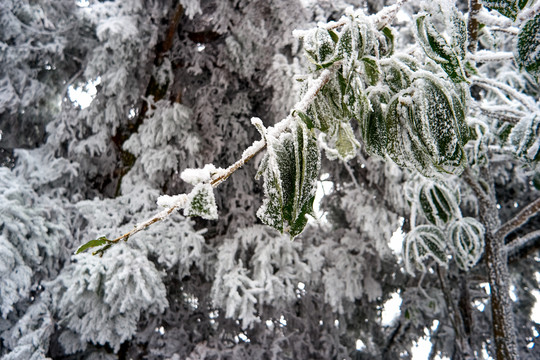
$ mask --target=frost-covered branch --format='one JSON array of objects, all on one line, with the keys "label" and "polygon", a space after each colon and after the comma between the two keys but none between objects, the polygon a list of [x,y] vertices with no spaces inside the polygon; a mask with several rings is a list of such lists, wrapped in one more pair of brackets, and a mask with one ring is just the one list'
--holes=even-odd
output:
[{"label": "frost-covered branch", "polygon": [[528,205],[521,211],[515,216],[504,224],[497,230],[496,235],[502,238],[506,237],[510,233],[518,228],[524,224],[532,217],[536,215],[540,210],[540,197]]},{"label": "frost-covered branch", "polygon": [[534,112],[538,111],[538,108],[532,99],[525,95],[517,91],[513,88],[507,85],[490,79],[475,76],[471,78],[472,83],[486,88],[501,90],[513,98],[517,100],[523,104],[528,110]]},{"label": "frost-covered branch", "polygon": [[507,254],[512,254],[518,251],[522,248],[526,246],[530,243],[540,238],[540,230],[536,230],[516,239],[513,241],[505,245],[504,250]]},{"label": "frost-covered branch", "polygon": [[473,53],[475,52],[477,48],[479,23],[477,18],[479,13],[482,8],[482,4],[477,0],[469,0],[469,10],[467,28],[469,45],[468,43],[468,50]]},{"label": "frost-covered branch", "polygon": [[[79,253],[91,247],[104,246],[93,253],[101,255],[111,246],[117,243],[121,240],[127,241],[130,237],[155,223],[165,219],[176,210],[184,209],[188,204],[190,194],[180,194],[173,196],[161,196],[158,200],[158,205],[168,207],[153,217],[136,225],[134,229],[112,240],[110,240],[105,237],[91,241],[79,247],[76,253]],[[296,115],[294,115],[296,111],[304,112],[308,109],[311,103],[322,88],[327,84],[331,77],[332,73],[329,69],[325,69],[319,76],[311,82],[310,86],[300,101],[296,103],[289,115],[274,126],[267,129],[266,134],[276,137],[289,130]],[[215,188],[224,181],[266,147],[266,141],[263,139],[255,142],[245,150],[241,158],[226,169],[216,169],[213,173],[210,179],[210,185]]]},{"label": "frost-covered branch", "polygon": [[521,12],[518,16],[518,20],[522,21],[526,21],[533,18],[535,16],[539,13],[540,13],[540,2],[538,2],[531,7]]},{"label": "frost-covered branch", "polygon": [[511,52],[505,52],[501,51],[499,52],[495,52],[486,50],[482,50],[470,55],[469,54],[469,58],[474,61],[483,63],[488,62],[496,62],[503,61],[514,60],[514,54]]}]

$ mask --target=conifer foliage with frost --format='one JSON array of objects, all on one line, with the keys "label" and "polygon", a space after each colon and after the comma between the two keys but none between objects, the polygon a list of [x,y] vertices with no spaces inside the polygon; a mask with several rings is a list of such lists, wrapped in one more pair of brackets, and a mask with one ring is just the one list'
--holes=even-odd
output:
[{"label": "conifer foliage with frost", "polygon": [[[539,5],[537,1],[399,1],[395,4],[368,0],[315,1],[249,0],[7,1],[0,3],[0,355],[1,359],[315,359],[412,358],[414,344],[422,337],[430,342],[430,358],[538,358],[540,343],[538,317],[532,310],[540,298],[538,265],[539,157]],[[85,103],[79,92],[92,99]]]}]

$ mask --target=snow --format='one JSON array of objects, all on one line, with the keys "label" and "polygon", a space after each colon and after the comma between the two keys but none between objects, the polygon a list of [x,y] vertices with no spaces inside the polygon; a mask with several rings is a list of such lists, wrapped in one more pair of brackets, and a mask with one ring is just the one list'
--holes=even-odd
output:
[{"label": "snow", "polygon": [[205,182],[210,182],[212,178],[212,175],[216,173],[217,171],[216,167],[212,164],[207,164],[201,169],[186,169],[182,172],[180,176],[182,180],[190,184],[194,185]]}]

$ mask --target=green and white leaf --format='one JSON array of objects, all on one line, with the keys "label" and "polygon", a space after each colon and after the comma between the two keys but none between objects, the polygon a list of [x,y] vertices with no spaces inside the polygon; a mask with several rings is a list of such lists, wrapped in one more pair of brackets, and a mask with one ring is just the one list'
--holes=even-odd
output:
[{"label": "green and white leaf", "polygon": [[461,216],[459,208],[459,193],[454,192],[443,183],[437,183],[427,179],[420,187],[418,193],[418,204],[427,220],[433,224],[442,227],[450,221]]},{"label": "green and white leaf", "polygon": [[210,220],[214,220],[218,218],[218,213],[212,186],[207,183],[198,183],[188,195],[188,202],[186,207],[184,210],[184,216],[199,216],[205,219]]},{"label": "green and white leaf", "polygon": [[484,249],[484,238],[485,230],[482,224],[473,218],[467,217],[457,219],[450,225],[448,231],[451,249],[455,260],[459,268],[466,271],[474,267],[481,257]]},{"label": "green and white leaf", "polygon": [[525,24],[521,29],[518,35],[517,48],[517,56],[516,58],[520,66],[533,75],[538,77],[540,74],[540,14],[537,14],[534,18],[526,22]]},{"label": "green and white leaf", "polygon": [[438,227],[431,225],[421,225],[413,229],[406,235],[404,240],[403,255],[406,270],[410,274],[414,276],[415,268],[422,272],[426,272],[426,263],[430,258],[435,260],[441,266],[447,266],[446,243],[444,233]]},{"label": "green and white leaf", "polygon": [[446,40],[444,36],[439,32],[428,14],[416,16],[417,34],[418,41],[428,57],[435,61],[448,75],[453,82],[459,82],[466,81],[466,77],[461,63],[464,58],[465,52],[464,46],[466,38],[466,31],[464,34],[465,25],[463,19],[458,17],[454,17],[451,28],[453,32],[450,43]]},{"label": "green and white leaf", "polygon": [[281,232],[287,232],[293,237],[301,233],[308,220],[306,215],[313,213],[313,204],[320,165],[320,152],[316,140],[311,132],[304,123],[298,122],[293,128],[292,133],[283,133],[278,139],[267,137],[267,152],[260,166],[258,176],[262,175],[264,179],[264,186],[265,198],[262,205],[256,215],[266,224],[273,227]]},{"label": "green and white leaf", "polygon": [[540,159],[540,116],[537,112],[521,119],[513,128],[509,136],[509,142],[514,148],[517,155],[527,161],[537,163]]}]

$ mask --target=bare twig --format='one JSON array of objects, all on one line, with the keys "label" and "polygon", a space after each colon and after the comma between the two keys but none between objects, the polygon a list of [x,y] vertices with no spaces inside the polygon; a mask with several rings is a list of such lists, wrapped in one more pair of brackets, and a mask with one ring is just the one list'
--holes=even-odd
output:
[{"label": "bare twig", "polygon": [[467,29],[468,35],[468,39],[469,43],[468,45],[468,49],[471,53],[475,52],[477,48],[478,38],[478,33],[479,23],[477,19],[477,16],[481,9],[483,5],[477,0],[469,0],[469,9]]},{"label": "bare twig", "polygon": [[540,197],[532,202],[528,205],[521,211],[515,216],[500,227],[496,232],[496,236],[500,237],[504,239],[507,235],[521,226],[525,223],[532,217],[536,215],[540,210]]}]

